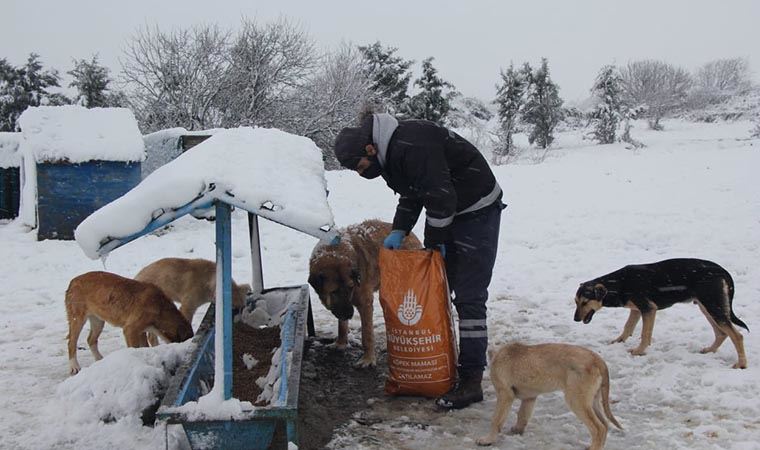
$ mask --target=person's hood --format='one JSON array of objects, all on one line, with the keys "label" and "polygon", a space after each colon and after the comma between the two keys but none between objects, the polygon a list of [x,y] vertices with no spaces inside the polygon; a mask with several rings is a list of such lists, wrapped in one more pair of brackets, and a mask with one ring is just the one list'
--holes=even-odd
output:
[{"label": "person's hood", "polygon": [[373,127],[372,136],[378,152],[378,160],[383,168],[385,166],[386,156],[389,143],[394,132],[398,125],[398,120],[388,113],[373,114]]}]

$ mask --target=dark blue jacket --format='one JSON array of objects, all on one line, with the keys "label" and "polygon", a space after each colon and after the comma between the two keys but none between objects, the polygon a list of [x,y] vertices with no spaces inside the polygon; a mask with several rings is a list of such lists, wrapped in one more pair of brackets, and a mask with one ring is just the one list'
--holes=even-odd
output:
[{"label": "dark blue jacket", "polygon": [[475,146],[454,132],[432,122],[423,120],[399,121],[389,141],[385,155],[382,175],[389,187],[401,195],[393,222],[393,228],[409,232],[416,222],[423,206],[426,210],[425,245],[429,247],[450,241],[450,226],[456,215],[466,214],[490,205],[501,198],[501,190],[485,159]]}]

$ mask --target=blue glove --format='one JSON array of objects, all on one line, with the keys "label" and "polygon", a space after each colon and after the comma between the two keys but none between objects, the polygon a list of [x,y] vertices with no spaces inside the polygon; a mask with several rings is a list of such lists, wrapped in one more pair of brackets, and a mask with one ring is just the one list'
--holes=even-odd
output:
[{"label": "blue glove", "polygon": [[404,238],[407,232],[400,230],[392,230],[390,234],[384,239],[383,246],[387,249],[399,249],[401,246]]}]

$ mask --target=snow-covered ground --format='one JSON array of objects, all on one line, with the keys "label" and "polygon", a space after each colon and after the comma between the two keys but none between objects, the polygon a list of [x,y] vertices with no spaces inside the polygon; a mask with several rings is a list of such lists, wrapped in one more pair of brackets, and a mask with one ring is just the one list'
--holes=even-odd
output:
[{"label": "snow-covered ground", "polygon": [[[566,342],[585,346],[603,355],[611,371],[612,410],[626,430],[609,432],[607,449],[749,449],[760,448],[760,347],[755,333],[744,333],[749,369],[731,370],[737,356],[728,340],[716,354],[702,355],[697,351],[712,341],[712,330],[696,306],[686,303],[657,314],[653,343],[645,357],[633,357],[625,351],[638,343],[639,331],[625,344],[607,345],[621,330],[628,312],[614,309],[601,310],[587,326],[573,322],[573,296],[579,283],[631,263],[651,262],[671,257],[696,257],[716,261],[730,271],[737,287],[733,310],[754,331],[760,326],[760,140],[748,140],[750,123],[698,124],[671,121],[662,133],[634,130],[634,137],[649,146],[636,152],[619,145],[597,146],[580,140],[578,131],[559,135],[556,148],[542,164],[521,163],[495,168],[509,205],[503,216],[499,251],[489,299],[489,334],[492,343],[518,340],[529,343]],[[125,349],[121,331],[107,325],[99,344],[105,359],[94,365],[88,350],[78,352],[84,371],[69,379],[65,338],[67,331],[63,299],[69,279],[83,272],[103,269],[101,262],[88,259],[75,242],[51,241],[38,242],[16,221],[0,224],[0,385],[0,447],[16,449],[69,448],[84,449],[165,448],[165,429],[142,427],[131,401],[161,376],[149,367],[174,362],[186,349],[180,344],[149,349]],[[405,448],[416,449],[475,448],[474,438],[486,432],[494,404],[494,391],[486,380],[486,401],[463,411],[432,414],[425,407],[394,422],[373,426],[382,441],[362,439],[366,426],[345,427],[331,445],[336,448]],[[185,217],[163,236],[148,236],[116,250],[106,262],[107,270],[130,277],[150,261],[167,256],[214,258],[214,224]],[[577,449],[590,442],[586,429],[565,405],[560,393],[540,397],[532,420],[523,436],[502,436],[496,447],[526,449]],[[391,220],[396,200],[381,180],[367,181],[350,172],[330,172],[327,176],[335,222],[342,226],[373,217]],[[267,286],[301,284],[307,279],[308,258],[317,240],[263,220],[264,276]],[[250,279],[250,262],[243,214],[233,216],[233,275],[238,282]],[[316,301],[315,316],[318,334],[335,334],[335,319]],[[169,448],[177,447],[177,429],[168,430]],[[378,335],[384,328],[380,309],[376,307]],[[352,338],[358,342],[358,317],[352,325]],[[100,422],[103,412],[112,414],[110,423]]]}]

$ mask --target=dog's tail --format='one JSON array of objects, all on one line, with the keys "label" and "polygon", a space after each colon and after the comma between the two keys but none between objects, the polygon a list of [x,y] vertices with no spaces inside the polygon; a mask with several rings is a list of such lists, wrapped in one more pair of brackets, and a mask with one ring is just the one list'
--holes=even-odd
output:
[{"label": "dog's tail", "polygon": [[736,316],[732,310],[731,313],[731,322],[743,328],[749,332],[747,325]]},{"label": "dog's tail", "polygon": [[608,420],[618,428],[618,429],[623,430],[622,426],[618,422],[612,413],[609,404],[609,391],[610,387],[609,378],[609,371],[606,364],[602,359],[602,384],[601,386],[602,404],[604,412]]},{"label": "dog's tail", "polygon": [[735,291],[733,278],[731,276],[726,270],[725,272],[725,281],[727,285],[728,289],[728,303],[730,315],[731,322],[743,328],[749,332],[747,325],[737,317],[734,313],[732,309],[732,304]]}]

